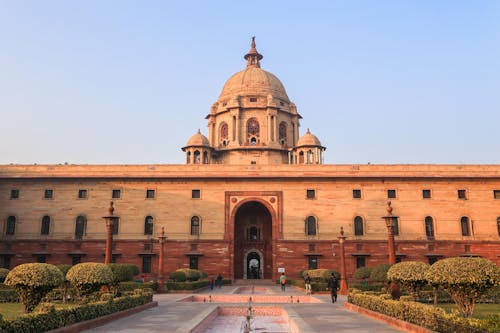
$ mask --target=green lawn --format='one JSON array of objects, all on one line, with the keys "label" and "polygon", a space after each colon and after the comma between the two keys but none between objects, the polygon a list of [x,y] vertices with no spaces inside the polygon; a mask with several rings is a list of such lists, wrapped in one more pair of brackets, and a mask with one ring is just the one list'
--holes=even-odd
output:
[{"label": "green lawn", "polygon": [[[476,304],[474,308],[473,318],[483,318],[489,315],[499,314],[500,312],[500,304]],[[441,303],[437,305],[444,309],[448,312],[450,312],[453,310],[457,310],[458,312],[458,307],[453,303]]]},{"label": "green lawn", "polygon": [[[24,308],[22,304],[20,303],[0,303],[0,314],[6,319],[13,319],[23,314],[23,310]],[[73,303],[68,303],[64,304],[60,303],[56,303],[58,304],[55,304],[56,309],[62,308],[66,308],[71,307],[76,305]]]}]

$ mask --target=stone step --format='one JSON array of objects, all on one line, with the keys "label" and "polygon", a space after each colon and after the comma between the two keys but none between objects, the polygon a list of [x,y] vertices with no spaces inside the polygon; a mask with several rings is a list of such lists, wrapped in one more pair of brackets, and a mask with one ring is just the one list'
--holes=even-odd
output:
[{"label": "stone step", "polygon": [[233,281],[233,285],[258,285],[260,286],[265,285],[269,286],[274,284],[273,280],[269,279],[236,279]]}]

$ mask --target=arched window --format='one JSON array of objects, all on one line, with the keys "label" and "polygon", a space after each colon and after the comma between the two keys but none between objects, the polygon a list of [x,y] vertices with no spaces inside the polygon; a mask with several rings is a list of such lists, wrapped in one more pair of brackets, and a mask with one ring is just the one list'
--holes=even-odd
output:
[{"label": "arched window", "polygon": [[186,157],[186,163],[189,164],[191,163],[191,153],[192,152],[188,151]]},{"label": "arched window", "polygon": [[146,216],[144,223],[144,235],[152,235],[153,233],[153,217],[151,216]]},{"label": "arched window", "polygon": [[223,122],[224,123],[221,123],[219,130],[220,142],[221,142],[223,146],[225,146],[227,145],[228,137],[228,127],[227,123]]},{"label": "arched window", "polygon": [[283,145],[286,143],[287,137],[287,125],[285,122],[281,122],[279,125],[279,142],[282,146]]},{"label": "arched window", "polygon": [[208,164],[208,155],[207,151],[204,151],[203,154],[203,164]]},{"label": "arched window", "polygon": [[316,234],[316,218],[313,216],[308,216],[306,219],[305,223],[306,225],[306,235],[309,236],[315,236]]},{"label": "arched window", "polygon": [[254,118],[250,118],[247,122],[247,134],[248,142],[250,142],[253,146],[257,143],[259,135],[260,135],[260,127],[258,121]]},{"label": "arched window", "polygon": [[428,239],[433,239],[434,237],[434,233],[433,218],[430,216],[426,216],[425,219],[425,229],[426,235]]},{"label": "arched window", "polygon": [[200,153],[197,149],[194,153],[194,164],[200,164]]},{"label": "arched window", "polygon": [[465,216],[464,216],[460,218],[461,232],[462,236],[470,236],[470,229],[469,218]]},{"label": "arched window", "polygon": [[304,164],[304,153],[305,152],[301,151],[299,153],[299,164]]},{"label": "arched window", "polygon": [[259,231],[257,227],[254,226],[249,229],[249,240],[259,240]]},{"label": "arched window", "polygon": [[193,235],[199,235],[200,233],[200,218],[197,216],[193,216],[191,217],[190,234]]},{"label": "arched window", "polygon": [[86,218],[84,215],[79,215],[78,217],[77,215],[75,226],[75,239],[82,239],[85,232],[87,219]]},{"label": "arched window", "polygon": [[363,225],[363,221],[362,217],[358,216],[357,215],[354,219],[354,234],[357,236],[361,236],[364,234]]},{"label": "arched window", "polygon": [[41,230],[41,235],[49,235],[50,229],[50,225],[51,221],[50,216],[47,215],[42,217]]},{"label": "arched window", "polygon": [[6,231],[6,235],[14,235],[15,233],[16,221],[16,217],[14,216],[9,216],[7,219]]},{"label": "arched window", "polygon": [[119,230],[120,218],[116,217],[113,218],[112,233],[113,235],[117,235]]}]

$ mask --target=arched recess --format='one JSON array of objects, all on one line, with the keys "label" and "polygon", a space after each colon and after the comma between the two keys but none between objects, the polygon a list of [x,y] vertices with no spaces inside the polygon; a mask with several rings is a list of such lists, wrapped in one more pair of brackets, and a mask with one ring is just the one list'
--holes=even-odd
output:
[{"label": "arched recess", "polygon": [[[230,268],[230,276],[234,279],[240,279],[245,277],[244,267],[245,261],[245,254],[252,249],[258,249],[262,254],[263,263],[261,277],[265,279],[269,279],[273,278],[276,269],[273,259],[273,253],[276,253],[276,241],[282,238],[281,215],[281,192],[269,191],[270,192],[226,192],[226,209],[225,240],[229,242]],[[250,224],[241,224],[241,217],[251,218],[251,214],[247,214],[252,205],[258,207],[259,217],[256,224],[262,227],[260,239],[256,240],[249,239],[245,240],[246,233],[244,231],[245,226],[250,226]],[[241,196],[246,196],[242,200]]]},{"label": "arched recess", "polygon": [[[259,249],[253,248],[246,251],[245,250],[243,266],[244,264],[244,279],[259,279],[263,277],[264,273],[263,269],[265,266],[265,261],[263,253]],[[248,267],[252,265],[248,263],[253,260],[257,260],[259,261],[257,269],[257,275],[256,277],[250,268]]]}]

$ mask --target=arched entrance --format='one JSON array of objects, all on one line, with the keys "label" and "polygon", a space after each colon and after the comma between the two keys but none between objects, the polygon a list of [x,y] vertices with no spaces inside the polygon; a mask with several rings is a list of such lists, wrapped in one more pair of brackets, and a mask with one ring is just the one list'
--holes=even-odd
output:
[{"label": "arched entrance", "polygon": [[241,205],[236,212],[234,222],[234,277],[237,279],[270,279],[272,276],[272,217],[268,209],[261,203],[257,201],[249,201]]}]

